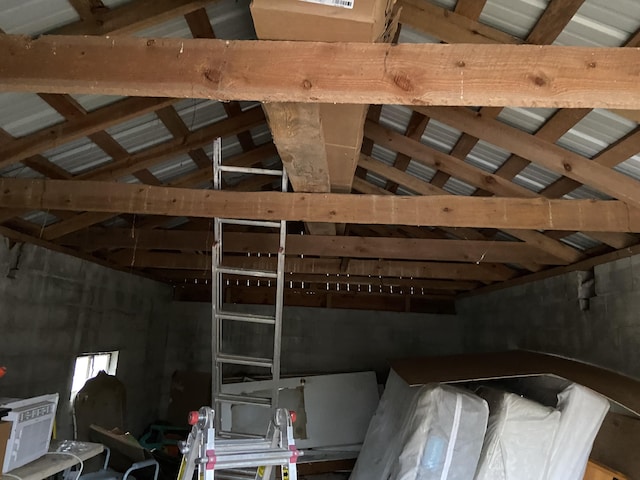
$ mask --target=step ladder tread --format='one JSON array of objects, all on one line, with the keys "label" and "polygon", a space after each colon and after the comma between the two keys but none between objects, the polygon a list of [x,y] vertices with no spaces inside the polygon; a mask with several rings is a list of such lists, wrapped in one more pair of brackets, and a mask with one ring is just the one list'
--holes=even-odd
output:
[{"label": "step ladder tread", "polygon": [[276,320],[275,316],[271,315],[261,315],[241,313],[235,312],[221,311],[217,311],[215,315],[220,319],[254,323],[271,324],[275,324]]},{"label": "step ladder tread", "polygon": [[270,221],[251,220],[245,219],[238,219],[218,218],[219,221],[224,224],[236,225],[274,228],[280,228],[281,224],[280,222]]},{"label": "step ladder tread", "polygon": [[220,266],[216,268],[218,273],[234,275],[247,276],[259,277],[272,278],[277,278],[277,272],[269,270],[256,270],[243,268],[231,267]]},{"label": "step ladder tread", "polygon": [[233,354],[222,353],[218,353],[216,360],[217,362],[222,363],[241,365],[255,366],[267,368],[271,368],[273,364],[272,359],[261,357],[256,357]]},{"label": "step ladder tread", "polygon": [[270,398],[236,394],[220,394],[215,398],[219,401],[224,403],[243,404],[251,405],[264,406],[270,407],[272,403]]},{"label": "step ladder tread", "polygon": [[220,165],[217,167],[220,172],[238,173],[255,174],[274,176],[282,176],[283,173],[282,170],[272,169],[268,169],[252,167],[243,167],[228,165]]}]

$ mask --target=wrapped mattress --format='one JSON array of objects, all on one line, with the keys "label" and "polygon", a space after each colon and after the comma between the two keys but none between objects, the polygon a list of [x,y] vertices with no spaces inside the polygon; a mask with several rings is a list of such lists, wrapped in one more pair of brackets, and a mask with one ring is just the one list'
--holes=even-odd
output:
[{"label": "wrapped mattress", "polygon": [[444,385],[430,385],[412,388],[392,370],[378,408],[370,424],[362,449],[350,480],[467,480],[473,478],[482,446],[488,418],[488,408],[485,401],[468,391]]},{"label": "wrapped mattress", "polygon": [[558,394],[558,401],[557,408],[561,413],[559,425],[551,457],[548,480],[583,480],[589,456],[596,436],[609,409],[609,400],[581,385],[573,384]]},{"label": "wrapped mattress", "polygon": [[482,389],[481,396],[486,399],[489,405],[490,413],[486,436],[475,478],[477,480],[546,480],[549,469],[551,455],[560,420],[560,412],[514,394],[491,389]]}]

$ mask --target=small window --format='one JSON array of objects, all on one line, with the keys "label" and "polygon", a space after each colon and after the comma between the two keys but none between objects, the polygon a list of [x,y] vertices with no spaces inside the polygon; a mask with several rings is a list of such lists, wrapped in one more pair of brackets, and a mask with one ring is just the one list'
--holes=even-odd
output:
[{"label": "small window", "polygon": [[118,356],[119,351],[92,353],[80,355],[76,358],[72,385],[70,399],[72,401],[77,393],[84,385],[86,381],[96,376],[100,371],[104,371],[108,374],[115,375],[117,366]]}]

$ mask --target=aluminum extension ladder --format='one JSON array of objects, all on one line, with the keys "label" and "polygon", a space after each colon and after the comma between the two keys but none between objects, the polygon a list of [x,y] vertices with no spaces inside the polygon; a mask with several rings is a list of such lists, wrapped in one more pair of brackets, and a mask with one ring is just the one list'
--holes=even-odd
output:
[{"label": "aluminum extension ladder", "polygon": [[[295,446],[292,425],[295,420],[295,414],[281,408],[276,410],[268,428],[266,437],[257,439],[220,439],[215,437],[214,412],[210,407],[203,407],[198,411],[189,413],[189,424],[193,426],[186,440],[178,445],[183,456],[178,474],[177,480],[193,480],[194,472],[198,472],[197,480],[242,480],[247,479],[270,480],[274,466],[280,466],[282,480],[297,480],[296,461],[301,454]],[[216,475],[215,470],[224,470]]]},{"label": "aluminum extension ladder", "polygon": [[[215,411],[222,412],[221,403],[253,405],[271,408],[275,414],[278,403],[281,349],[286,231],[286,221],[264,221],[216,218],[214,220],[214,238],[212,250],[212,398]],[[223,229],[224,225],[240,225],[244,226],[279,229],[279,245],[277,255],[277,267],[275,271],[242,269],[224,266],[223,257]],[[233,275],[275,281],[275,311],[273,315],[257,315],[227,311],[223,310],[224,300],[224,275]],[[252,324],[262,324],[271,325],[273,329],[273,352],[271,358],[261,358],[248,355],[233,354],[222,351],[222,339],[223,327],[226,322],[241,322],[247,325],[248,331]],[[223,368],[225,364],[260,367],[271,372],[272,387],[270,397],[224,394],[222,390],[223,378]],[[213,164],[214,182],[214,189],[221,190],[223,186],[222,173],[256,174],[281,177],[281,191],[287,192],[288,178],[285,170],[239,167],[222,165],[221,142],[218,138],[214,143],[214,160]],[[221,414],[215,417],[215,427],[221,432]]]}]

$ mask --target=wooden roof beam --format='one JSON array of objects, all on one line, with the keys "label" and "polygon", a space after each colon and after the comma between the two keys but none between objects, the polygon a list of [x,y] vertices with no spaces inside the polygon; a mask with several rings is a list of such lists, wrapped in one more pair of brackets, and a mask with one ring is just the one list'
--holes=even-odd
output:
[{"label": "wooden roof beam", "polygon": [[181,216],[207,218],[215,217],[299,221],[332,221],[344,223],[447,226],[452,227],[464,226],[481,228],[562,230],[620,232],[640,232],[640,211],[618,201],[525,199],[489,197],[437,196],[376,196],[372,195],[254,192],[243,193],[137,185],[110,182],[16,179],[0,178],[0,207],[79,211]]},{"label": "wooden roof beam", "polygon": [[[287,240],[287,255],[298,255],[328,257],[373,258],[416,260],[504,263],[533,263],[554,265],[565,264],[559,259],[523,242],[504,242],[464,240],[395,238],[346,236],[288,235]],[[62,244],[79,247],[85,250],[108,248],[122,248],[144,250],[170,250],[209,251],[212,243],[211,231],[150,230],[128,229],[92,229],[59,239]],[[225,253],[278,253],[278,234],[238,232],[226,232],[223,244]]]},{"label": "wooden roof beam", "polygon": [[44,36],[36,40],[6,34],[0,38],[0,91],[64,93],[92,93],[273,102],[336,103],[380,103],[418,105],[485,106],[640,108],[640,92],[634,67],[640,62],[640,51],[636,49],[541,46],[406,44],[399,45],[261,41],[226,41],[203,39],[143,39],[131,37],[64,37]]}]

